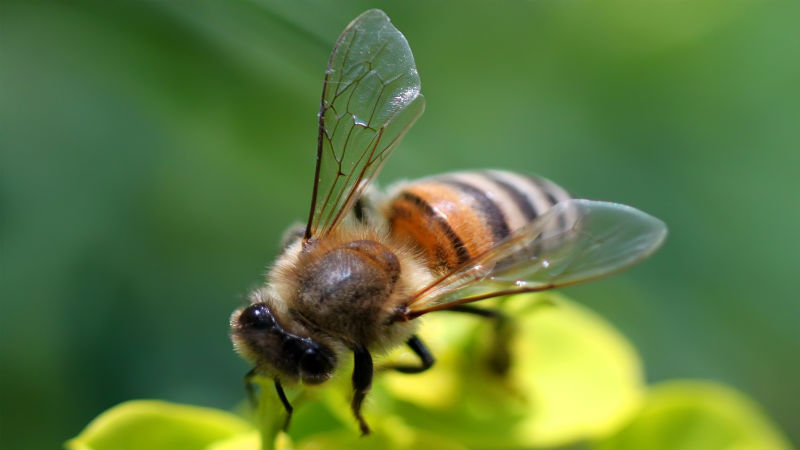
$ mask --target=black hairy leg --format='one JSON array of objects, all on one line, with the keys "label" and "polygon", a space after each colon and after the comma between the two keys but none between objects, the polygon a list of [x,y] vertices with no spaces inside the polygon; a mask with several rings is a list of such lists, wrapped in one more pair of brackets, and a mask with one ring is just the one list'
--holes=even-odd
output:
[{"label": "black hairy leg", "polygon": [[[284,431],[288,430],[293,411],[293,407],[286,396],[282,386],[278,378],[274,378],[274,386],[277,394],[287,414],[286,418],[282,427]],[[255,384],[253,380],[258,375],[253,367],[245,376],[244,379],[245,387],[251,408],[255,410],[257,406],[257,401],[255,393]]]},{"label": "black hairy leg", "polygon": [[293,412],[293,408],[286,396],[282,386],[278,378],[274,378],[274,386],[277,394],[283,405],[287,415],[282,428],[284,432],[287,431],[289,427]]},{"label": "black hairy leg", "polygon": [[487,318],[494,321],[494,326],[493,341],[490,347],[490,353],[487,359],[488,366],[491,372],[500,376],[505,376],[508,372],[511,366],[512,360],[510,349],[510,342],[514,332],[513,321],[510,317],[495,309],[483,308],[477,307],[470,305],[461,305],[445,310],[447,311],[460,312]]},{"label": "black hairy leg", "polygon": [[255,384],[253,380],[257,375],[254,367],[244,375],[244,383],[250,407],[255,410],[257,406],[255,391]]},{"label": "black hairy leg", "polygon": [[417,335],[412,335],[405,344],[420,358],[420,365],[404,364],[388,364],[381,367],[381,370],[395,370],[402,373],[412,374],[424,372],[433,366],[435,362],[435,359],[421,339]]}]

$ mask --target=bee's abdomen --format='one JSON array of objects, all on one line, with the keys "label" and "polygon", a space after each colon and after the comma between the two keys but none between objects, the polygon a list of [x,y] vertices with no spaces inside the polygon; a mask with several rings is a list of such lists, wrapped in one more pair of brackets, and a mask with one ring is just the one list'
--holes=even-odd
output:
[{"label": "bee's abdomen", "polygon": [[546,211],[556,203],[570,198],[567,192],[550,181],[506,171],[487,170],[481,171],[451,173],[415,181],[401,187],[388,202],[387,215],[393,236],[411,241],[426,255],[431,270],[440,273],[456,267],[466,262],[472,257],[485,251]]}]

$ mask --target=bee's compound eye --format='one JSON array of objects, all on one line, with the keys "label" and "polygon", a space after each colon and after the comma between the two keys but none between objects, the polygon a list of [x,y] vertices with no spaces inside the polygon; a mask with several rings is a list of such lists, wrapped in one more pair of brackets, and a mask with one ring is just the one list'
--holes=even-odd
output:
[{"label": "bee's compound eye", "polygon": [[306,349],[303,354],[299,362],[302,376],[304,380],[309,383],[318,383],[327,379],[334,368],[333,355],[319,347],[314,346]]},{"label": "bee's compound eye", "polygon": [[269,308],[263,303],[251,305],[244,309],[240,315],[238,321],[240,326],[244,328],[255,329],[270,329],[276,326],[275,320]]}]

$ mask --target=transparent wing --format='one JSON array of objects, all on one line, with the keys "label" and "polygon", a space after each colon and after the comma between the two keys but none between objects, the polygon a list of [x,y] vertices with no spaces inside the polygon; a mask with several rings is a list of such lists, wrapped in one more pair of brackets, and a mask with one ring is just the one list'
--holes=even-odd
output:
[{"label": "transparent wing", "polygon": [[660,220],[629,206],[614,203],[574,199],[557,204],[536,220],[494,247],[432,283],[414,296],[409,305],[408,318],[482,299],[522,292],[540,291],[596,279],[625,269],[645,259],[663,243],[667,233],[666,225]]},{"label": "transparent wing", "polygon": [[325,75],[319,117],[319,128],[317,162],[311,208],[305,234],[306,238],[325,234],[335,227],[350,210],[361,192],[376,175],[386,159],[424,109],[424,99],[420,92],[420,81],[411,50],[405,38],[390,22],[388,16],[380,10],[369,10],[351,22],[338,39],[332,52]]}]

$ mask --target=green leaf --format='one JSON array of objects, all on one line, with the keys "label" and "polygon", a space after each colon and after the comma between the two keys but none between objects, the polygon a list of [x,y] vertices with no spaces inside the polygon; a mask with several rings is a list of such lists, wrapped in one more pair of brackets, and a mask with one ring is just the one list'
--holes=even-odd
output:
[{"label": "green leaf", "polygon": [[698,381],[670,381],[654,386],[642,409],[634,420],[613,437],[595,446],[592,450],[624,450],[628,449],[669,450],[786,450],[792,447],[778,429],[772,424],[759,407],[741,393],[717,383]]},{"label": "green leaf", "polygon": [[214,443],[254,432],[253,427],[247,422],[235,415],[214,409],[175,404],[152,400],[133,400],[113,407],[96,418],[75,438],[66,443],[67,450],[132,450],[148,449],[171,450],[194,450],[207,448]]}]

